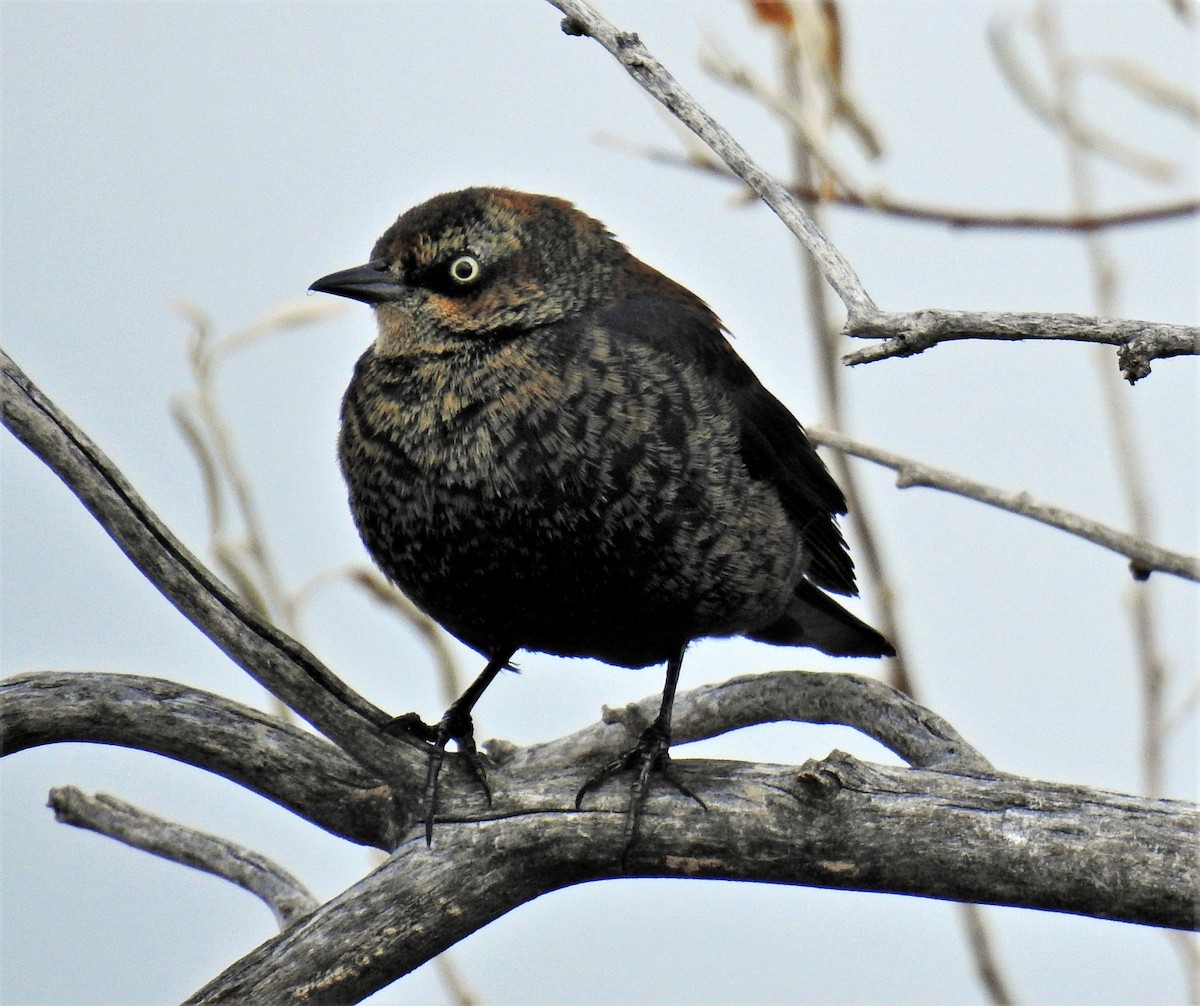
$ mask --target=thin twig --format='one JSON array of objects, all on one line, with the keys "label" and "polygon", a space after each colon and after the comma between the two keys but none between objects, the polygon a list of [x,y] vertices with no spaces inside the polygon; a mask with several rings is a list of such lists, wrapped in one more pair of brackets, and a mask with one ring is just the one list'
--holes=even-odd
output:
[{"label": "thin twig", "polygon": [[848,181],[849,174],[833,157],[824,138],[806,121],[801,109],[795,107],[788,94],[778,95],[773,93],[744,66],[736,63],[710,42],[709,51],[700,55],[700,67],[718,80],[748,95],[774,114],[802,144],[806,153],[828,177],[831,184],[841,188],[852,188]]},{"label": "thin twig", "polygon": [[[229,489],[242,525],[236,549],[221,546],[226,536],[219,531],[213,536],[216,553],[226,571],[242,584],[254,583],[254,588],[243,595],[267,619],[278,620],[283,608],[283,593],[249,481],[234,449],[232,431],[224,419],[218,406],[215,382],[217,367],[228,351],[221,348],[228,342],[244,343],[269,330],[280,316],[275,312],[264,321],[247,327],[247,336],[237,333],[226,340],[214,343],[207,315],[192,305],[179,305],[178,310],[194,324],[189,355],[196,387],[186,399],[177,397],[176,413],[185,400],[197,413],[204,437],[200,442],[208,445],[207,456],[199,458],[202,468],[210,466]],[[240,557],[244,554],[251,560],[253,572],[241,569]]]},{"label": "thin twig", "polygon": [[[1078,92],[1079,61],[1066,51],[1056,10],[1042,2],[1032,17],[1032,28],[1042,50],[1054,88],[1054,101],[1060,117],[1059,130],[1064,146],[1075,208],[1085,212],[1096,200],[1096,186],[1093,169],[1072,125],[1080,120]],[[1141,672],[1143,707],[1143,766],[1148,794],[1157,795],[1162,787],[1163,699],[1166,670],[1157,644],[1158,630],[1149,584],[1137,584],[1130,598],[1129,615]],[[1098,375],[1110,438],[1133,533],[1146,541],[1154,534],[1150,490],[1136,438],[1129,402],[1107,364],[1104,350],[1097,350]],[[1103,235],[1090,235],[1085,245],[1093,283],[1096,308],[1101,314],[1116,314],[1119,278],[1116,264]]]},{"label": "thin twig", "polygon": [[[1056,127],[1065,147],[1075,209],[1084,213],[1096,203],[1096,182],[1093,167],[1083,147],[1078,82],[1082,61],[1067,52],[1056,7],[1042,1],[1031,15],[1032,29],[1042,49],[1052,85]],[[1158,644],[1158,616],[1150,583],[1135,583],[1131,589],[1129,613],[1142,684],[1142,758],[1146,792],[1152,796],[1162,792],[1164,769],[1166,664]],[[1154,526],[1150,491],[1128,401],[1108,363],[1107,354],[1099,347],[1093,352],[1117,468],[1133,533],[1145,540],[1152,536]],[[1085,246],[1093,281],[1096,310],[1110,316],[1118,312],[1119,272],[1104,234],[1088,234]],[[1200,969],[1193,938],[1179,933],[1173,940],[1179,947],[1190,1001],[1195,1004],[1200,998]],[[1145,76],[1133,77],[1130,65],[1120,66],[1126,81],[1140,83],[1140,91],[1161,101],[1168,96],[1163,87],[1148,88]]]},{"label": "thin twig", "polygon": [[1129,558],[1134,575],[1143,579],[1150,571],[1159,571],[1195,581],[1200,580],[1200,559],[1153,544],[1135,535],[1118,530],[1068,510],[1038,501],[1025,492],[1010,492],[864,443],[831,430],[808,426],[807,435],[814,443],[834,448],[892,469],[898,473],[896,483],[898,488],[922,486],[961,495],[1032,519],[1075,535]]},{"label": "thin twig", "polygon": [[988,38],[996,64],[1013,90],[1034,115],[1046,122],[1056,133],[1066,132],[1071,142],[1081,149],[1093,153],[1146,178],[1161,182],[1171,180],[1179,171],[1175,164],[1136,149],[1123,140],[1084,121],[1078,116],[1068,116],[1063,112],[1061,96],[1048,94],[1020,60],[1015,39],[1018,22],[1036,23],[1038,15],[1022,12],[998,15],[989,25]]},{"label": "thin twig", "polygon": [[288,600],[291,616],[298,625],[301,612],[317,591],[332,583],[347,582],[363,590],[374,601],[395,615],[420,635],[435,661],[442,698],[447,706],[461,695],[463,688],[460,671],[449,643],[448,634],[398,589],[373,569],[359,565],[349,565],[320,573],[311,578],[293,593]]},{"label": "thin twig", "polygon": [[995,952],[994,941],[982,907],[977,904],[961,904],[958,910],[963,921],[977,976],[992,1003],[1002,1006],[1012,1006],[1016,1001],[1011,993]]},{"label": "thin twig", "polygon": [[1121,85],[1148,103],[1154,105],[1179,116],[1192,125],[1200,125],[1200,100],[1175,82],[1164,78],[1149,67],[1135,60],[1109,56],[1096,56],[1086,57],[1076,56],[1071,61],[1072,67],[1078,72],[1092,70]]},{"label": "thin twig", "polygon": [[[940,224],[959,229],[1029,230],[1054,232],[1085,233],[1163,222],[1200,213],[1200,199],[1190,198],[1102,212],[1074,213],[1043,213],[1028,211],[988,212],[976,209],[947,207],[901,199],[882,191],[852,192],[832,187],[805,187],[792,184],[789,190],[802,202],[818,202],[901,219]],[[648,161],[701,171],[731,181],[742,181],[724,165],[706,154],[679,153],[631,143],[606,133],[596,138],[603,145],[629,152]]]},{"label": "thin twig", "polygon": [[74,786],[51,789],[48,804],[54,811],[58,821],[105,835],[130,846],[225,879],[259,897],[273,912],[281,929],[285,929],[318,908],[320,903],[295,877],[265,856],[225,839],[160,818],[107,794],[88,796]]}]

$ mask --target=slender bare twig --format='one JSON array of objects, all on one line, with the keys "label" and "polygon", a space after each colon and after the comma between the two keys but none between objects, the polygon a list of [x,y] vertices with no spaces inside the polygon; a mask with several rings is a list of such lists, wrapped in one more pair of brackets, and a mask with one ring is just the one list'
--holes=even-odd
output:
[{"label": "slender bare twig", "polygon": [[[1041,213],[1028,211],[990,212],[974,209],[947,207],[901,199],[882,191],[847,191],[834,187],[806,187],[793,184],[788,189],[803,202],[818,202],[901,219],[940,224],[959,229],[1029,230],[1054,232],[1085,233],[1163,222],[1200,213],[1200,199],[1190,198],[1102,212],[1074,213]],[[606,146],[625,151],[651,162],[701,171],[729,181],[742,182],[733,172],[705,152],[678,153],[644,145],[634,145],[619,137],[602,134],[596,138]]]},{"label": "slender bare twig", "polygon": [[74,786],[51,789],[49,803],[58,821],[105,835],[130,846],[225,879],[259,897],[273,912],[281,929],[287,928],[319,907],[319,902],[295,877],[268,858],[226,839],[160,818],[107,794],[88,796]]},{"label": "slender bare twig", "polygon": [[287,599],[292,619],[298,624],[301,612],[315,592],[328,585],[340,582],[349,583],[361,589],[374,601],[398,617],[408,626],[418,633],[435,661],[442,698],[447,706],[461,695],[463,688],[460,670],[451,648],[447,633],[398,589],[373,569],[360,565],[350,565],[325,571],[309,579]]},{"label": "slender bare twig", "polygon": [[[1042,0],[1030,15],[1031,28],[1040,45],[1049,71],[1055,117],[1052,122],[1063,141],[1075,208],[1084,213],[1097,202],[1094,169],[1085,151],[1077,80],[1083,61],[1067,52],[1056,7]],[[1155,796],[1162,791],[1165,735],[1164,696],[1168,671],[1158,644],[1158,615],[1150,583],[1135,583],[1130,591],[1129,611],[1142,688],[1142,761],[1147,793]],[[1152,501],[1128,401],[1109,365],[1105,352],[1098,346],[1094,352],[1116,464],[1134,534],[1148,540],[1153,534]],[[1096,309],[1107,316],[1118,313],[1119,270],[1103,233],[1088,234],[1085,246],[1092,276]],[[1200,969],[1193,937],[1172,933],[1172,940],[1179,946],[1191,1003],[1200,1002]],[[1160,101],[1171,97],[1162,86],[1148,87],[1146,77],[1131,78],[1131,67],[1123,65],[1126,81],[1137,80],[1140,92]]]},{"label": "slender bare twig", "polygon": [[[232,431],[223,419],[216,400],[215,377],[220,354],[215,350],[208,317],[194,305],[180,304],[176,310],[191,321],[193,328],[188,355],[196,385],[194,390],[186,396],[175,396],[171,409],[177,416],[187,408],[193,409],[198,419],[191,422],[192,434],[186,441],[193,446],[205,445],[199,460],[202,470],[209,469],[217,477],[218,485],[228,486],[242,524],[236,548],[230,547],[222,528],[223,510],[210,511],[210,527],[214,528],[214,552],[223,570],[241,586],[255,585],[249,592],[242,590],[244,600],[253,605],[263,617],[274,620],[277,616],[283,591],[276,578],[267,540],[248,481],[234,448]],[[243,557],[250,560],[250,569],[240,568]]]},{"label": "slender bare twig", "polygon": [[1167,160],[1138,150],[1123,140],[1086,122],[1080,116],[1064,114],[1061,95],[1049,93],[1028,70],[1020,57],[1015,39],[1017,26],[1022,22],[1035,22],[1039,15],[1022,11],[1000,14],[989,23],[988,38],[995,61],[1010,86],[1031,112],[1048,124],[1058,135],[1065,131],[1071,143],[1077,147],[1102,157],[1132,172],[1156,181],[1168,181],[1178,173],[1178,167]]},{"label": "slender bare twig", "polygon": [[[294,635],[296,627],[289,622],[289,610],[248,477],[234,447],[233,434],[220,411],[216,390],[216,377],[220,365],[232,355],[262,339],[288,329],[311,325],[342,311],[342,307],[297,300],[282,305],[224,339],[214,340],[207,315],[194,305],[180,304],[177,310],[193,324],[188,356],[195,382],[193,391],[172,397],[171,412],[196,457],[204,479],[213,552],[225,574],[237,584],[239,593],[263,615]],[[228,487],[240,526],[235,534],[225,528],[222,487]]]},{"label": "slender bare twig", "polygon": [[998,1006],[1012,1006],[1016,1001],[1008,987],[1007,981],[1000,966],[993,939],[983,908],[977,904],[964,904],[959,907],[977,976],[990,1001]]},{"label": "slender bare twig", "polygon": [[457,1006],[475,1006],[480,1002],[475,994],[466,982],[451,952],[445,951],[434,958],[433,965],[445,991],[451,1002]]},{"label": "slender bare twig", "polygon": [[618,30],[583,0],[548,0],[565,15],[562,26],[566,34],[590,36],[610,52],[646,91],[658,100],[721,157],[774,211],[817,261],[825,278],[838,294],[853,321],[864,320],[879,311],[850,264],[820,231],[794,197],[776,180],[753,160],[741,145],[695,101],[645,47],[635,33]]},{"label": "slender bare twig", "polygon": [[[1066,52],[1056,11],[1044,2],[1037,9],[1031,25],[1041,46],[1054,88],[1054,99],[1061,119],[1060,126],[1075,207],[1084,212],[1096,202],[1096,186],[1093,169],[1071,125],[1080,119],[1078,84],[1079,60]],[[1135,585],[1130,596],[1130,619],[1141,671],[1143,702],[1143,766],[1148,794],[1157,795],[1162,788],[1163,699],[1166,671],[1157,643],[1157,617],[1148,585]],[[1148,541],[1153,535],[1152,500],[1128,400],[1108,365],[1105,351],[1098,348],[1094,356],[1114,457],[1133,533]],[[1103,234],[1090,235],[1085,244],[1093,284],[1096,309],[1109,315],[1117,313],[1119,279],[1118,268]]]},{"label": "slender bare twig", "polygon": [[1200,100],[1175,82],[1167,79],[1139,61],[1113,56],[1076,56],[1070,59],[1071,68],[1078,73],[1094,71],[1119,84],[1144,101],[1177,115],[1192,125],[1200,125]]},{"label": "slender bare twig", "polygon": [[807,427],[807,434],[812,441],[874,462],[897,471],[897,488],[922,486],[961,495],[1027,517],[1085,539],[1129,558],[1135,576],[1142,579],[1152,571],[1160,571],[1192,580],[1200,580],[1200,559],[1153,544],[1135,535],[1118,530],[1070,511],[1033,499],[1028,493],[1003,490],[861,442],[834,431],[816,427]]},{"label": "slender bare twig", "polygon": [[847,171],[832,155],[821,132],[806,120],[802,109],[797,107],[786,90],[782,95],[773,93],[745,66],[737,63],[718,49],[715,43],[710,42],[709,51],[701,53],[700,66],[712,76],[731,87],[744,92],[764,106],[785,124],[787,128],[802,145],[805,152],[826,175],[831,185],[845,189],[853,189]]}]

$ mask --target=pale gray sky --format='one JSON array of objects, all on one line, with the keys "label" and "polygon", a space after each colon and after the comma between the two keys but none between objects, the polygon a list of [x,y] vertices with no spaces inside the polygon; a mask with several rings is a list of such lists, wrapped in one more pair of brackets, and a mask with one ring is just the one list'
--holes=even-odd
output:
[{"label": "pale gray sky", "polygon": [[[699,293],[725,320],[742,355],[804,422],[822,419],[792,239],[765,207],[742,207],[725,184],[598,145],[600,133],[669,149],[674,141],[661,113],[595,43],[562,35],[557,11],[539,0],[481,3],[6,3],[3,8],[3,347],[104,448],[183,539],[203,554],[206,535],[198,473],[167,416],[169,397],[188,386],[179,299],[201,306],[225,334],[303,292],[317,276],[360,262],[397,213],[440,190],[497,183],[566,196],[603,221],[640,256]],[[922,698],[1005,771],[1129,792],[1139,790],[1139,690],[1125,610],[1131,582],[1121,558],[1033,523],[926,490],[895,491],[886,472],[860,469],[896,584]],[[101,790],[268,853],[327,898],[369,869],[368,856],[217,778],[149,756],[81,745],[24,752],[1,766],[3,867],[0,997],[5,1003],[158,1003],[182,998],[273,931],[268,911],[235,887],[55,823],[43,802],[54,784]],[[502,918],[455,949],[464,976],[485,1002],[981,1002],[953,905],[915,899],[711,882],[597,883],[553,894]],[[843,139],[836,149],[861,177],[914,200],[991,209],[1062,210],[1069,193],[1059,142],[1007,92],[985,46],[988,18],[1018,5],[956,2],[846,3],[849,81],[888,145],[884,162],[866,167]],[[1090,350],[1079,346],[959,344],[847,374],[853,432],[874,443],[1125,526]],[[67,491],[7,436],[3,438],[3,672],[97,668],[165,676],[257,704],[262,694],[142,580]],[[369,311],[354,304],[331,322],[260,344],[227,367],[220,387],[288,585],[361,557],[333,455],[339,395],[372,331]],[[829,213],[828,229],[882,306],[1092,311],[1090,283],[1080,242],[1066,237],[950,230],[841,212]],[[1183,1002],[1176,952],[1153,930],[1043,913],[989,910],[1011,985],[1024,1003]],[[643,40],[764,164],[784,171],[787,148],[768,116],[696,68],[705,35],[770,76],[772,42],[735,3],[605,2],[604,11]],[[600,710],[658,691],[662,673],[526,655],[520,676],[498,680],[477,710],[478,735],[531,743],[583,726]],[[350,683],[386,709],[441,714],[429,661],[409,634],[345,588],[329,588],[305,614],[306,639]],[[1196,361],[1176,359],[1126,393],[1136,415],[1161,544],[1196,549]],[[1123,314],[1163,321],[1196,321],[1196,223],[1188,220],[1114,233]],[[1082,51],[1141,59],[1169,78],[1194,81],[1195,41],[1161,3],[1078,1],[1065,4],[1065,40]],[[1103,167],[1099,197],[1114,208],[1195,191],[1194,137],[1177,121],[1093,80],[1083,95],[1101,123],[1184,167],[1176,186],[1155,186]],[[887,753],[846,730],[791,725],[759,728],[676,752],[796,763],[838,747],[883,760]],[[683,687],[771,667],[873,671],[873,664],[736,641],[697,645],[685,664]],[[1195,586],[1156,576],[1174,707],[1197,663]],[[1168,748],[1169,793],[1195,796],[1194,722]],[[378,1003],[447,1001],[429,966],[377,995]]]}]

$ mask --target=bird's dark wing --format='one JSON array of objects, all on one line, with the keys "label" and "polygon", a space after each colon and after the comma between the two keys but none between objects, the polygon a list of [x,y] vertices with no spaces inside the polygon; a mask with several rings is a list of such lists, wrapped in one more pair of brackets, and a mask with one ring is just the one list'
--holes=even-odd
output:
[{"label": "bird's dark wing", "polygon": [[845,498],[793,415],[763,385],[727,341],[718,318],[704,303],[675,282],[640,264],[637,279],[649,289],[624,296],[605,308],[599,322],[613,331],[626,332],[679,361],[696,365],[733,406],[740,424],[742,457],[750,476],[774,484],[789,515],[802,530],[812,557],[807,576],[814,584],[837,593],[856,594],[853,564],[834,516],[846,512]]}]

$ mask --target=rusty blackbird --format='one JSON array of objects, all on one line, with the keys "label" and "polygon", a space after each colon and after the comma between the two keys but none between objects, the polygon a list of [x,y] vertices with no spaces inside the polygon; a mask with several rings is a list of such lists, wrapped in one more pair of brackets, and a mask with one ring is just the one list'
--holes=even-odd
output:
[{"label": "rusty blackbird", "polygon": [[472,735],[471,708],[520,648],[635,667],[667,663],[660,713],[634,748],[584,783],[577,798],[618,771],[636,769],[625,836],[631,843],[651,771],[659,771],[684,792],[669,764],[671,710],[685,647],[698,637],[743,635],[774,644],[809,646],[833,655],[878,657],[894,653],[888,641],[824,593],[856,594],[853,565],[835,519],[846,510],[844,497],[795,419],[734,352],[716,315],[697,296],[633,256],[602,224],[559,198],[481,186],[439,195],[404,213],[379,239],[367,264],[325,276],[310,289],[363,301],[375,309],[378,337],[360,359],[343,401],[339,451],[352,511],[367,550],[385,574],[434,619],[488,660],[484,671],[433,728],[411,715],[398,720],[431,743],[425,807],[426,839],[432,835],[437,779],[447,743],[453,739],[487,792]]}]

